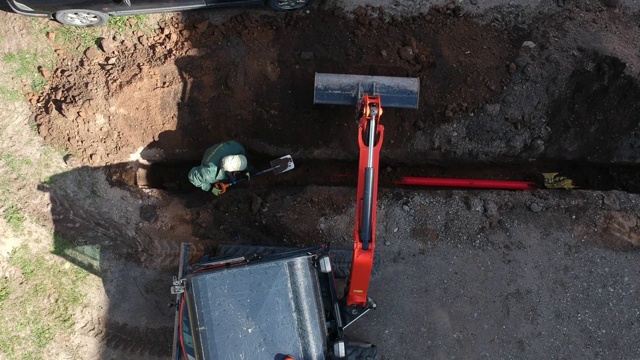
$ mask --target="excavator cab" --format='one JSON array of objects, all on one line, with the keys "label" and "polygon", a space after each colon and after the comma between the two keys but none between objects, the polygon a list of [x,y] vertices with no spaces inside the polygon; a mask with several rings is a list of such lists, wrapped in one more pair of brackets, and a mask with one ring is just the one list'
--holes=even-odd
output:
[{"label": "excavator cab", "polygon": [[362,347],[374,348],[367,344],[350,345],[342,333],[342,323],[328,250],[323,247],[290,250],[274,253],[257,252],[249,246],[244,255],[219,253],[215,256],[206,256],[194,265],[188,266],[190,244],[182,244],[181,262],[179,276],[175,277],[172,291],[176,296],[177,313],[175,322],[173,359],[243,359],[270,360],[291,358],[296,359],[349,359],[349,353],[362,353]]}]

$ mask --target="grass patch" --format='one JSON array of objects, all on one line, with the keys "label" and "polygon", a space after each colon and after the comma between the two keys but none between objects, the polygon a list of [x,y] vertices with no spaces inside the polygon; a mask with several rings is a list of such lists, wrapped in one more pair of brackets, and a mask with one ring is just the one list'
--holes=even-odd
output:
[{"label": "grass patch", "polygon": [[3,56],[3,61],[8,64],[15,65],[16,69],[15,71],[15,75],[22,78],[35,75],[39,75],[37,70],[40,60],[38,53],[21,50],[17,53],[8,53]]},{"label": "grass patch", "polygon": [[31,82],[30,86],[31,90],[37,93],[41,93],[46,85],[47,81],[44,77],[40,76],[36,76]]},{"label": "grass patch", "polygon": [[0,285],[0,294],[7,294],[2,301],[0,324],[2,331],[0,335],[0,351],[10,358],[20,359],[35,358],[59,335],[72,334],[75,324],[73,313],[75,309],[83,303],[85,298],[84,289],[89,274],[81,269],[68,265],[47,255],[34,253],[26,244],[15,249],[9,256],[9,263],[21,271],[24,279],[20,280],[5,279]]},{"label": "grass patch", "polygon": [[65,161],[69,158],[76,155],[73,152],[64,148],[47,146],[44,150],[44,154],[46,158],[59,158]]},{"label": "grass patch", "polygon": [[0,98],[1,100],[10,101],[17,101],[23,99],[22,95],[19,91],[12,89],[7,88],[3,86],[0,86]]},{"label": "grass patch", "polygon": [[21,212],[17,205],[12,203],[3,211],[2,215],[3,219],[9,224],[13,231],[18,232],[23,228],[26,218]]},{"label": "grass patch", "polygon": [[26,83],[30,84],[32,91],[41,92],[46,83],[46,79],[44,79],[38,69],[38,67],[43,67],[48,69],[52,69],[54,65],[53,58],[47,54],[22,50],[16,53],[9,53],[4,55],[2,59],[5,64],[12,67],[14,75],[22,81]]},{"label": "grass patch", "polygon": [[8,299],[11,293],[9,287],[9,280],[6,278],[0,278],[0,303],[1,303]]},{"label": "grass patch", "polygon": [[67,251],[71,249],[75,246],[82,245],[79,241],[78,243],[68,239],[60,234],[56,233],[53,236],[53,248],[50,253],[60,256],[64,255]]},{"label": "grass patch", "polygon": [[99,36],[99,35],[96,29],[88,28],[80,28],[69,26],[65,26],[54,29],[49,28],[45,29],[45,33],[49,32],[53,32],[56,34],[55,38],[55,42],[63,48],[80,53],[91,47],[96,46]]},{"label": "grass patch", "polygon": [[17,173],[21,172],[23,167],[32,165],[31,159],[25,158],[20,158],[8,153],[2,153],[0,156],[0,162],[2,162],[4,166],[8,167],[12,172]]},{"label": "grass patch", "polygon": [[85,270],[95,275],[99,276],[100,272],[100,247],[97,245],[88,245],[83,239],[71,240],[66,238],[60,234],[55,233],[54,236],[54,241],[51,253],[56,255]]},{"label": "grass patch", "polygon": [[16,344],[15,341],[17,341],[17,337],[12,334],[9,334],[4,331],[0,332],[0,354],[4,354],[8,359],[15,359],[15,352],[14,348]]},{"label": "grass patch", "polygon": [[136,15],[134,16],[126,16],[110,17],[108,23],[108,27],[112,29],[118,33],[123,33],[130,30],[144,30],[146,27],[147,15]]},{"label": "grass patch", "polygon": [[10,256],[10,264],[15,267],[19,268],[22,274],[26,280],[33,280],[35,276],[37,270],[44,265],[43,259],[35,259],[31,256],[30,251],[28,247],[23,245],[13,250]]}]

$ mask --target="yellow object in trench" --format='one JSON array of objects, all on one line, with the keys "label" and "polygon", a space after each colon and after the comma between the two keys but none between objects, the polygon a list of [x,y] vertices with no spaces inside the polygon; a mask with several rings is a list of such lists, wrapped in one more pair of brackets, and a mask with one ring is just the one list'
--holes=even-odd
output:
[{"label": "yellow object in trench", "polygon": [[562,176],[558,176],[559,173],[555,172],[553,173],[543,173],[544,178],[544,182],[545,188],[552,189],[578,189],[574,184],[572,179]]}]

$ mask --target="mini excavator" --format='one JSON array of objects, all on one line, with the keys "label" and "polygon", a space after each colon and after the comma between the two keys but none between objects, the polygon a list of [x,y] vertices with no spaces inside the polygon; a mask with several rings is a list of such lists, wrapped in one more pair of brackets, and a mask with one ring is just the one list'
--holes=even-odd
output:
[{"label": "mini excavator", "polygon": [[[314,104],[356,105],[358,122],[359,164],[353,250],[335,250],[326,245],[302,249],[229,245],[220,246],[215,254],[205,256],[193,265],[188,265],[190,244],[182,244],[180,265],[171,290],[176,296],[176,314],[172,360],[226,359],[268,360],[377,359],[377,349],[374,345],[350,340],[345,333],[345,329],[377,306],[369,296],[369,284],[374,266],[376,239],[376,214],[379,156],[385,130],[380,121],[384,107],[418,108],[419,80],[415,78],[351,75],[317,73],[315,77]],[[344,277],[346,285],[344,294],[339,293],[336,281]],[[348,260],[347,271],[340,263],[340,258]]]}]

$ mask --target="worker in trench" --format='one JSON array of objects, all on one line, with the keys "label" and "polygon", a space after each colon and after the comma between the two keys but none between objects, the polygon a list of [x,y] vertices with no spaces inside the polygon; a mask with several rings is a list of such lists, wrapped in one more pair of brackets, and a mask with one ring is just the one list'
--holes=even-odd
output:
[{"label": "worker in trench", "polygon": [[238,177],[243,176],[250,177],[249,168],[244,148],[237,141],[227,141],[213,146],[206,150],[200,166],[195,167],[190,170],[188,177],[191,183],[205,191],[210,192],[217,196],[221,194],[223,190],[215,186],[216,183],[227,183],[235,181]]}]

